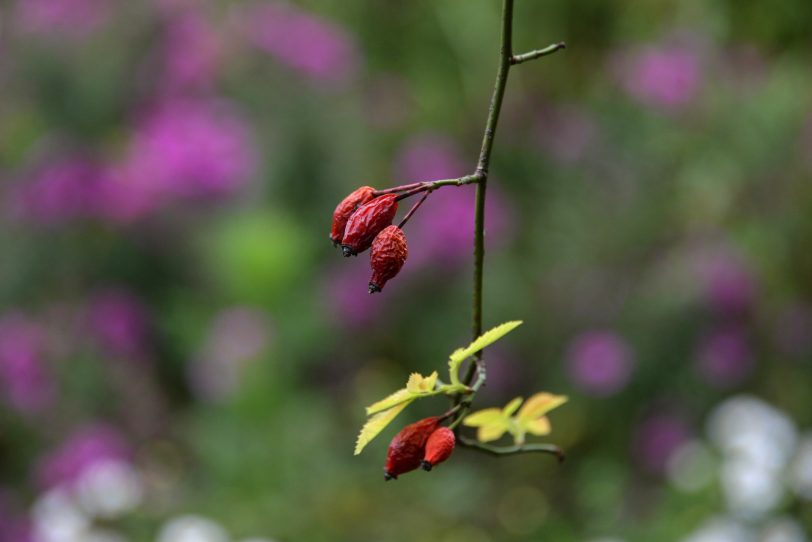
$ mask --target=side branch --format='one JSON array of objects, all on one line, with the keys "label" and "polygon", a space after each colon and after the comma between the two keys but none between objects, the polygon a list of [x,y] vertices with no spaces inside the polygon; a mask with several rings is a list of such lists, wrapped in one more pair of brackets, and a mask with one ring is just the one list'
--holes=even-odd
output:
[{"label": "side branch", "polygon": [[511,56],[510,60],[510,64],[513,65],[519,64],[545,56],[549,55],[566,48],[566,42],[559,42],[542,49],[536,50],[521,54]]},{"label": "side branch", "polygon": [[465,447],[491,455],[496,456],[514,455],[526,453],[544,453],[554,455],[560,463],[565,460],[565,454],[559,447],[549,444],[530,444],[507,446],[494,446],[481,443],[463,436],[459,435],[457,440],[459,444]]}]

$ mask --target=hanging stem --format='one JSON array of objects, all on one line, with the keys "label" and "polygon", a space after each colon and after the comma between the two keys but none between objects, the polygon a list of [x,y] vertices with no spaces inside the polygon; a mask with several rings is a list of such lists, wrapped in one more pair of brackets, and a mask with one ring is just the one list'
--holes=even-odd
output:
[{"label": "hanging stem", "polygon": [[[472,301],[472,335],[474,339],[482,334],[483,279],[484,259],[484,228],[485,202],[490,161],[495,136],[511,64],[512,50],[512,38],[513,0],[503,0],[500,60],[490,104],[479,157],[475,174],[480,177],[476,190],[474,236],[474,267]],[[478,368],[484,372],[484,365],[481,351],[475,355],[475,361],[469,366],[463,381],[466,385],[470,385]],[[457,396],[456,405],[461,402],[462,396]]]},{"label": "hanging stem", "polygon": [[[511,65],[518,64],[551,54],[566,47],[563,41],[542,49],[516,56],[513,55],[512,44],[514,0],[503,0],[501,18],[501,35],[500,58],[477,166],[473,177],[477,178],[474,229],[474,265],[472,299],[472,335],[475,340],[483,332],[483,289],[485,218],[485,203],[491,155]],[[454,405],[460,407],[452,424],[456,431],[459,421],[468,413],[473,395],[485,384],[486,370],[481,349],[474,357],[473,363],[468,366],[462,382],[473,389],[473,393],[463,397],[462,393],[455,397]],[[500,449],[484,445],[480,446],[467,443],[465,445],[491,453],[503,454],[543,450],[524,447],[505,449]]]},{"label": "hanging stem", "polygon": [[432,190],[427,190],[421,199],[416,202],[403,218],[398,226],[398,228],[402,229],[411,217],[427,198],[431,191]]}]

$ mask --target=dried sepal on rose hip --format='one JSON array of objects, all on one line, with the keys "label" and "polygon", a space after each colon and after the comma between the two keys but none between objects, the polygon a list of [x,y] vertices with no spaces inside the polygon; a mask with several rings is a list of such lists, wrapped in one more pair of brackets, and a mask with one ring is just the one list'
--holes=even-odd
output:
[{"label": "dried sepal on rose hip", "polygon": [[368,249],[377,235],[385,228],[391,224],[398,209],[397,196],[393,194],[388,194],[373,199],[360,207],[351,215],[347,222],[341,242],[342,250],[345,257],[355,255]]},{"label": "dried sepal on rose hip", "polygon": [[372,275],[369,282],[369,293],[380,292],[388,281],[395,277],[404,265],[408,255],[408,249],[405,234],[398,226],[390,225],[381,231],[374,239],[371,249],[370,262],[372,270]]},{"label": "dried sepal on rose hip", "polygon": [[375,188],[368,186],[362,186],[353,191],[340,202],[334,210],[330,238],[335,246],[339,244],[343,237],[346,225],[351,215],[355,212],[357,208],[373,199]]},{"label": "dried sepal on rose hip", "polygon": [[415,470],[420,467],[423,459],[426,443],[430,435],[437,429],[441,417],[429,417],[404,427],[391,441],[388,449],[386,462],[384,470],[386,480],[396,479],[401,474]]},{"label": "dried sepal on rose hip", "polygon": [[449,427],[439,427],[430,435],[426,443],[424,457],[421,462],[421,466],[424,470],[429,471],[435,466],[449,458],[453,452],[456,440],[454,433]]}]

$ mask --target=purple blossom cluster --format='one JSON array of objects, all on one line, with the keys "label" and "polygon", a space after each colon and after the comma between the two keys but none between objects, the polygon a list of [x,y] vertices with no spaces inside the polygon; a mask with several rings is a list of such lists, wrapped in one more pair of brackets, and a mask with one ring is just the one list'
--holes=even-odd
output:
[{"label": "purple blossom cluster", "polygon": [[14,408],[22,412],[36,412],[48,406],[55,399],[55,387],[44,362],[45,352],[45,333],[38,325],[21,314],[12,313],[0,316],[0,387],[4,401]]}]

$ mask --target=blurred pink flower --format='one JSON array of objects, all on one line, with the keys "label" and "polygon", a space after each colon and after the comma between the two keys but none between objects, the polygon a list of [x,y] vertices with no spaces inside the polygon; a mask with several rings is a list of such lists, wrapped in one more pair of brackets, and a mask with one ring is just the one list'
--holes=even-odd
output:
[{"label": "blurred pink flower", "polygon": [[574,339],[568,348],[567,359],[569,376],[573,383],[583,391],[594,396],[602,397],[614,395],[624,388],[629,381],[632,373],[632,353],[623,338],[611,331],[605,330],[593,330],[581,334]]},{"label": "blurred pink flower", "polygon": [[163,53],[165,74],[161,81],[169,92],[210,87],[217,75],[222,47],[221,37],[202,11],[198,9],[185,9],[169,16],[165,32],[165,40]]},{"label": "blurred pink flower", "polygon": [[703,264],[701,272],[704,283],[704,292],[706,301],[710,308],[719,313],[730,315],[745,313],[751,308],[756,296],[756,287],[754,278],[750,270],[741,258],[723,250],[717,252],[709,261]]},{"label": "blurred pink flower", "polygon": [[15,494],[11,488],[0,487],[0,542],[34,542],[30,522],[25,518],[25,514],[19,501],[19,496],[15,496]]},{"label": "blurred pink flower", "polygon": [[[405,228],[409,246],[409,256],[406,266],[412,269],[426,265],[453,266],[465,261],[472,256],[474,238],[473,225],[475,210],[475,190],[473,186],[443,188],[431,194]],[[458,177],[469,172],[460,157],[457,147],[448,138],[438,135],[421,135],[407,142],[397,159],[395,177],[407,182]],[[489,189],[486,205],[486,240],[489,250],[504,244],[509,240],[512,227],[510,210],[498,187],[494,186]],[[402,205],[404,212],[411,206],[411,200]]]},{"label": "blurred pink flower", "polygon": [[287,65],[316,80],[331,83],[344,83],[356,72],[359,63],[358,52],[354,42],[348,32],[336,23],[316,16],[284,2],[271,2],[247,9],[239,14],[239,24],[254,45]]},{"label": "blurred pink flower", "polygon": [[742,383],[752,372],[754,368],[754,360],[751,354],[747,335],[740,326],[728,325],[712,331],[702,340],[699,346],[697,356],[697,369],[701,377],[710,385],[719,388],[728,388]]},{"label": "blurred pink flower", "polygon": [[13,199],[17,214],[26,219],[45,224],[60,224],[73,219],[86,217],[93,214],[95,195],[106,174],[104,168],[90,160],[76,156],[65,156],[48,162],[38,167],[13,189]]},{"label": "blurred pink flower", "polygon": [[636,427],[632,447],[637,460],[645,469],[653,473],[659,474],[663,473],[670,457],[680,446],[687,441],[692,432],[689,426],[682,417],[670,412],[659,412],[648,416]]},{"label": "blurred pink flower", "polygon": [[[384,296],[380,294],[370,295],[367,290],[371,272],[369,265],[369,260],[365,253],[359,257],[341,261],[329,268],[322,286],[326,307],[333,315],[332,321],[337,322],[344,326],[354,328],[361,328],[373,321],[381,313]],[[396,287],[396,281],[386,288]],[[341,257],[336,253],[335,258]]]},{"label": "blurred pink flower", "polygon": [[541,146],[548,154],[561,163],[569,164],[579,162],[595,143],[597,136],[597,125],[592,117],[585,111],[573,106],[562,106],[546,110],[540,115],[536,127],[537,138]]},{"label": "blurred pink flower", "polygon": [[17,314],[8,314],[0,318],[0,383],[4,389],[5,400],[13,407],[23,412],[37,411],[51,403],[55,396],[54,384],[42,365],[45,335],[42,329],[34,323]]},{"label": "blurred pink flower", "polygon": [[680,108],[689,104],[698,94],[702,77],[699,54],[692,48],[681,46],[653,45],[622,54],[616,62],[616,73],[627,92],[643,104],[667,110]]},{"label": "blurred pink flower", "polygon": [[266,352],[270,344],[271,322],[265,313],[253,309],[241,307],[233,307],[221,312],[214,318],[205,342],[197,358],[189,366],[189,376],[191,385],[201,397],[214,401],[226,399],[237,389],[246,366],[255,361]]},{"label": "blurred pink flower", "polygon": [[192,99],[174,99],[165,101],[146,113],[139,121],[131,141],[126,159],[121,168],[124,187],[131,183],[130,190],[161,198],[195,198],[228,195],[243,185],[254,172],[256,152],[248,124],[232,105],[221,101]]},{"label": "blurred pink flower", "polygon": [[104,348],[116,355],[132,357],[142,353],[144,349],[147,334],[148,316],[146,308],[142,303],[139,298],[129,291],[121,289],[112,289],[96,294],[92,299],[89,312],[89,323],[92,331]]},{"label": "blurred pink flower", "polygon": [[98,463],[106,461],[131,461],[132,451],[123,436],[112,427],[104,424],[95,424],[81,427],[72,434],[54,450],[44,456],[40,461],[37,468],[39,482],[46,488],[62,485],[69,485],[77,481],[86,469]]},{"label": "blurred pink flower", "polygon": [[18,26],[21,30],[47,37],[56,35],[74,38],[84,37],[106,23],[110,18],[115,0],[17,0],[16,13]]}]

